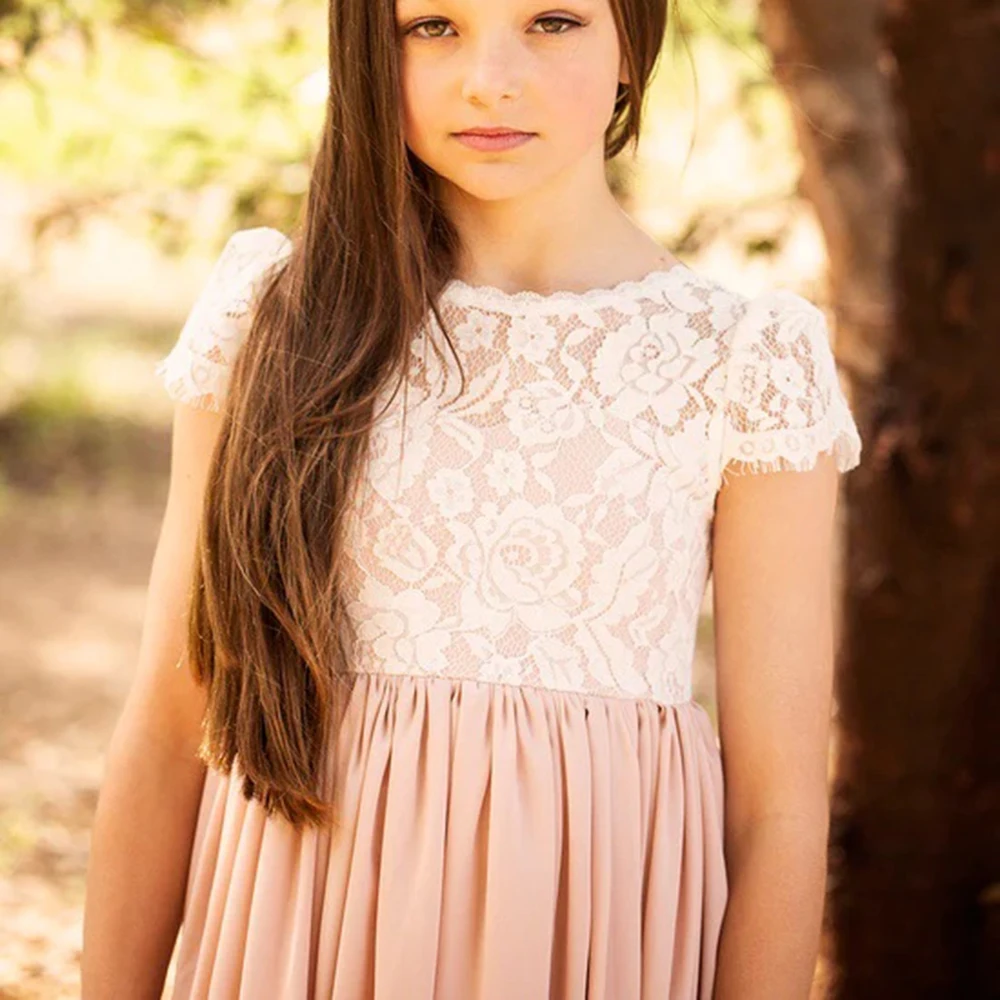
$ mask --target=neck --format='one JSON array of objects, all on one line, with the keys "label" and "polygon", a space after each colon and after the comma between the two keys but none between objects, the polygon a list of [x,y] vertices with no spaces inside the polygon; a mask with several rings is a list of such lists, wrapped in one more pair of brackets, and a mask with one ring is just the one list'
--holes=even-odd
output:
[{"label": "neck", "polygon": [[621,209],[607,183],[603,158],[587,157],[572,169],[553,176],[547,182],[509,197],[482,199],[449,183],[441,193],[444,208],[458,229],[462,245],[456,277],[471,285],[488,285],[508,292],[531,291],[546,294],[560,290],[574,291],[606,286],[641,277],[653,269],[676,262]]}]

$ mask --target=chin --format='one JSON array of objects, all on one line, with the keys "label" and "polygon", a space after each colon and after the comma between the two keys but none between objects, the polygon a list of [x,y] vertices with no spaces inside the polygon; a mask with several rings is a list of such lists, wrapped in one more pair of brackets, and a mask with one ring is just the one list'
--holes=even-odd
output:
[{"label": "chin", "polygon": [[483,202],[499,202],[514,199],[531,191],[535,185],[511,184],[470,183],[468,184],[455,184],[464,194]]},{"label": "chin", "polygon": [[461,191],[468,196],[484,202],[509,200],[527,195],[544,184],[545,178],[536,171],[531,171],[512,165],[495,163],[483,165],[476,170],[436,170],[446,183]]}]

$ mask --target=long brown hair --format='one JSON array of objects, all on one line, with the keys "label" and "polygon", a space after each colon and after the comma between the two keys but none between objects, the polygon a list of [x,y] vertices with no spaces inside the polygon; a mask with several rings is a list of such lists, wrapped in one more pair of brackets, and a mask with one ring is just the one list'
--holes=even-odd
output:
[{"label": "long brown hair", "polygon": [[[410,337],[431,311],[444,331],[435,301],[454,271],[459,246],[457,233],[434,197],[431,173],[406,147],[401,110],[397,31],[392,0],[331,0],[329,8],[329,96],[299,233],[285,262],[272,272],[260,293],[245,342],[235,360],[205,500],[195,562],[187,651],[195,678],[208,689],[200,759],[228,774],[237,758],[245,795],[296,825],[338,823],[322,776],[333,773],[334,730],[345,709],[350,672],[347,618],[341,601],[345,526],[361,478],[377,397],[392,378],[404,380]],[[666,0],[610,0],[630,82],[620,88],[605,139],[605,159],[613,158],[638,136],[643,99],[666,29]]]}]

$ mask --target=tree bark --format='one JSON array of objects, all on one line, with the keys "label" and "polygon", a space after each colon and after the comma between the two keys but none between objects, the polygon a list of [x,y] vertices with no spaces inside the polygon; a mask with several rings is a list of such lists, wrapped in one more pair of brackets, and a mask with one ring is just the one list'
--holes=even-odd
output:
[{"label": "tree bark", "polygon": [[865,0],[761,0],[763,32],[775,55],[777,79],[789,92],[804,160],[803,191],[814,205],[828,244],[838,357],[851,376],[851,398],[864,443],[862,466],[845,478],[844,600],[837,669],[838,753],[834,786],[828,923],[833,943],[829,997],[995,999],[1000,993],[1000,393],[1000,0],[890,0],[888,7]]}]

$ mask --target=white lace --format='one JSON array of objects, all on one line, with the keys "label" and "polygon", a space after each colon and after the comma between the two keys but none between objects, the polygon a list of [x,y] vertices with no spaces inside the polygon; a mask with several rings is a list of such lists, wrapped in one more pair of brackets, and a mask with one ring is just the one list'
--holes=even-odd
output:
[{"label": "white lace", "polygon": [[181,330],[173,349],[155,365],[155,369],[171,398],[201,409],[220,410],[225,396],[231,366],[248,331],[252,305],[270,266],[280,261],[290,251],[291,243],[285,235],[269,227],[258,227],[233,233],[209,274]]},{"label": "white lace", "polygon": [[[460,678],[674,703],[688,700],[699,613],[711,567],[711,533],[715,496],[728,474],[811,468],[821,452],[832,452],[840,472],[859,464],[861,440],[840,385],[823,313],[806,299],[783,288],[747,298],[681,265],[602,289],[546,295],[450,282],[440,297],[440,309],[467,376],[466,394],[460,396],[459,372],[432,316],[413,337],[407,383],[375,427],[361,498],[351,525],[352,574],[347,583],[357,671]],[[224,398],[226,365],[232,362],[261,274],[288,249],[288,240],[272,229],[255,229],[233,235],[169,356],[157,366],[172,397],[217,409]],[[390,384],[378,404],[380,410],[395,388]]]}]

